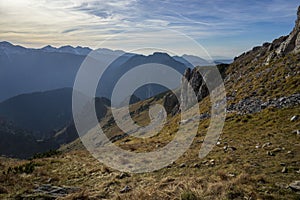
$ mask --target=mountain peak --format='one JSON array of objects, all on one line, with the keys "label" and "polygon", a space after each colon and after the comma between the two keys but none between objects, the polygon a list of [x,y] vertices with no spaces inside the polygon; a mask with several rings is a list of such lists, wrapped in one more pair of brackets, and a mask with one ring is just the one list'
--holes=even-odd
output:
[{"label": "mountain peak", "polygon": [[2,41],[1,43],[0,41],[0,46],[3,47],[9,47],[14,46],[14,45],[6,41]]},{"label": "mountain peak", "polygon": [[285,41],[281,43],[281,44],[277,50],[276,48],[276,54],[281,56],[284,55],[285,55],[291,52],[296,53],[300,52],[300,6],[298,7],[297,18],[295,24],[295,26],[291,33],[290,33]]},{"label": "mountain peak", "polygon": [[162,52],[154,52],[153,55],[157,55],[155,56],[161,55],[170,56],[166,53]]},{"label": "mountain peak", "polygon": [[297,15],[296,24],[296,28],[300,29],[300,5],[298,8]]},{"label": "mountain peak", "polygon": [[50,45],[48,45],[42,48],[41,49],[41,50],[49,52],[53,52],[57,50],[56,48]]}]

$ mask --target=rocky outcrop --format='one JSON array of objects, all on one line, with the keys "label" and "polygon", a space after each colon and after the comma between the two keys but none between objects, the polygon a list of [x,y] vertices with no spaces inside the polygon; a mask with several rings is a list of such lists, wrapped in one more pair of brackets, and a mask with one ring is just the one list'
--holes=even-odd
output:
[{"label": "rocky outcrop", "polygon": [[[179,99],[183,102],[181,106],[190,107],[187,105],[192,105],[189,99],[187,98],[190,94],[195,93],[197,97],[197,101],[199,102],[203,99],[209,95],[209,91],[206,85],[205,80],[210,82],[211,89],[212,89],[220,85],[225,77],[225,73],[230,65],[221,63],[216,66],[222,78],[220,80],[215,77],[215,73],[217,72],[216,68],[212,67],[213,66],[207,67],[196,67],[192,69],[188,68],[185,71],[182,78],[181,87],[181,91],[187,91],[186,95],[181,95]],[[180,104],[175,94],[171,93],[167,93],[164,97],[164,102],[163,104],[168,114],[174,115],[180,112],[181,109],[179,104]],[[190,90],[187,86],[189,82],[191,88]]]},{"label": "rocky outcrop", "polygon": [[[186,92],[182,93],[181,94],[181,109],[185,109],[191,106],[192,106],[193,103],[191,98],[188,97],[190,97],[195,94],[196,94],[198,102],[199,101],[200,101],[209,94],[208,90],[206,86],[202,76],[200,73],[199,68],[193,68],[192,70],[188,68],[185,72],[183,78],[182,77],[181,90]],[[190,87],[188,87],[188,84],[190,84]]]},{"label": "rocky outcrop", "polygon": [[171,93],[172,94],[168,94],[164,97],[164,101],[163,105],[166,110],[166,112],[172,115],[173,116],[178,113],[179,109],[179,103],[175,94]]},{"label": "rocky outcrop", "polygon": [[297,19],[295,23],[295,26],[293,30],[289,35],[284,42],[283,41],[277,50],[275,51],[277,55],[285,55],[290,52],[296,53],[300,52],[300,6],[299,6],[297,14]]},{"label": "rocky outcrop", "polygon": [[269,45],[268,50],[270,52],[266,60],[266,63],[264,64],[269,64],[273,59],[277,57],[281,57],[286,55],[289,53],[299,53],[300,51],[300,7],[299,5],[297,15],[297,19],[295,23],[295,26],[291,33],[287,36],[283,36],[277,39],[276,39]]},{"label": "rocky outcrop", "polygon": [[261,46],[254,47],[253,49],[240,55],[240,56],[234,58],[235,63],[241,63],[241,65],[246,65],[250,63],[254,63],[254,62],[259,60],[260,59],[264,59],[264,63],[265,65],[269,65],[270,64],[272,60],[282,57],[290,53],[299,53],[300,51],[300,6],[299,6],[297,14],[297,19],[295,23],[295,27],[294,28],[290,34],[286,36],[282,36],[276,39],[271,43],[266,42]]},{"label": "rocky outcrop", "polygon": [[[194,69],[187,68],[185,72],[182,79],[181,88],[182,91],[186,91],[186,95],[182,95],[180,96],[182,103],[180,108],[179,102],[176,95],[172,93],[168,93],[164,98],[164,106],[167,112],[168,113],[174,115],[178,113],[184,107],[189,107],[188,105],[192,104],[191,103],[189,98],[190,94],[195,93],[197,96],[197,100],[200,101],[204,98],[209,95],[209,92],[199,70],[199,68],[192,68]],[[188,84],[190,84],[191,88],[188,87]]]}]

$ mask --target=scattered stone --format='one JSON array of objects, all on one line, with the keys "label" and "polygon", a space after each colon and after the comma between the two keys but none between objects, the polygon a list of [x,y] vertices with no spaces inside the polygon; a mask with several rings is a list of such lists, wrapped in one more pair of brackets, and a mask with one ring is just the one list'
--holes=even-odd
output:
[{"label": "scattered stone", "polygon": [[292,154],[293,152],[292,151],[288,151],[287,154]]},{"label": "scattered stone", "polygon": [[286,166],[286,163],[280,163],[281,166]]},{"label": "scattered stone", "polygon": [[131,189],[131,187],[127,185],[122,189],[121,188],[120,193],[126,193],[130,191]]},{"label": "scattered stone", "polygon": [[209,166],[214,166],[215,164],[215,160],[213,159],[212,158],[209,162]]},{"label": "scattered stone", "polygon": [[174,161],[168,165],[167,168],[172,168],[176,163]]},{"label": "scattered stone", "polygon": [[272,150],[272,153],[277,153],[281,151],[283,149],[281,148],[276,148]]},{"label": "scattered stone", "polygon": [[235,151],[237,150],[237,148],[232,146],[224,146],[223,148],[224,152],[227,152],[228,150]]},{"label": "scattered stone", "polygon": [[116,177],[119,179],[123,179],[126,178],[131,176],[127,173],[122,172],[121,174]]},{"label": "scattered stone", "polygon": [[295,130],[291,132],[294,134],[299,135],[300,135],[300,130]]},{"label": "scattered stone", "polygon": [[258,145],[256,145],[255,148],[258,149],[261,147]]},{"label": "scattered stone", "polygon": [[34,191],[36,193],[38,193],[50,196],[51,197],[63,197],[71,193],[73,193],[79,191],[79,188],[73,187],[64,187],[54,186],[50,184],[44,184],[42,185],[37,187]]},{"label": "scattered stone", "polygon": [[52,178],[49,178],[47,181],[47,183],[51,183],[52,182]]},{"label": "scattered stone", "polygon": [[200,165],[197,163],[196,163],[192,166],[195,168],[200,168]]},{"label": "scattered stone", "polygon": [[275,154],[271,151],[267,151],[267,155],[271,156],[275,156]]},{"label": "scattered stone", "polygon": [[290,188],[295,191],[300,191],[300,181],[296,181],[292,183],[289,185],[289,189]]},{"label": "scattered stone", "polygon": [[206,161],[203,161],[202,164],[207,164],[208,163],[207,159]]},{"label": "scattered stone", "polygon": [[238,148],[232,146],[227,148],[232,151],[236,151],[237,149]]},{"label": "scattered stone", "polygon": [[283,167],[282,171],[280,172],[284,173],[287,173],[288,171],[286,167]]},{"label": "scattered stone", "polygon": [[183,168],[187,166],[185,165],[187,164],[183,163],[178,167]]},{"label": "scattered stone", "polygon": [[[258,98],[253,96],[254,97],[247,97],[241,100],[237,103],[229,104],[227,108],[227,112],[235,112],[239,114],[250,114],[259,112],[263,110],[264,109],[271,107],[277,108],[281,108],[292,107],[300,104],[300,94],[294,94],[290,96],[286,96],[279,98],[269,99],[265,102]],[[299,119],[299,115],[296,115],[298,118]]]},{"label": "scattered stone", "polygon": [[296,116],[291,117],[290,121],[293,122],[298,120],[299,119],[299,115],[294,115]]},{"label": "scattered stone", "polygon": [[262,148],[265,148],[271,146],[273,144],[270,142],[268,142],[264,144],[263,143]]}]

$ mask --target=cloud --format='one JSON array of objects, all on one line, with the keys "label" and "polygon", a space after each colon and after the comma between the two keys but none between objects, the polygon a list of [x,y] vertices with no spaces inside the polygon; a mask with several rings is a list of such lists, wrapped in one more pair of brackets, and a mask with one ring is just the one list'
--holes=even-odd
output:
[{"label": "cloud", "polygon": [[[273,35],[279,35],[289,30],[286,24],[292,27],[295,17],[296,10],[299,3],[298,0],[264,0],[243,1],[227,0],[214,0],[210,1],[198,0],[149,0],[145,1],[139,0],[45,0],[22,0],[8,1],[0,0],[0,38],[23,44],[32,44],[32,46],[42,46],[47,44],[58,45],[71,44],[95,47],[99,42],[125,31],[130,32],[137,32],[141,35],[134,34],[119,42],[121,50],[124,43],[152,43],[157,43],[156,38],[149,37],[146,42],[142,39],[150,30],[161,29],[171,29],[187,35],[199,42],[204,41],[211,41],[211,43],[204,42],[211,51],[221,53],[228,45],[233,56],[247,46],[251,47],[252,43],[260,41],[258,37],[269,31],[258,25],[262,22],[270,26],[264,26],[278,31]],[[165,41],[161,41],[169,45],[167,40],[174,42],[177,38],[174,34],[164,37]],[[227,40],[218,48],[216,42],[222,39]],[[242,44],[236,44],[234,38],[248,38],[239,40]],[[187,50],[189,49],[182,44],[182,49]],[[272,33],[269,40],[274,39]],[[115,43],[110,45],[117,48]],[[226,52],[227,56],[231,53]]]}]

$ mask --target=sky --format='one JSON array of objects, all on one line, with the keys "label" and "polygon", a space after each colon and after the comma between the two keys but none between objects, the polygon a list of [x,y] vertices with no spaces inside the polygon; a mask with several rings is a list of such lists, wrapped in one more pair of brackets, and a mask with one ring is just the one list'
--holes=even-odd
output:
[{"label": "sky", "polygon": [[180,55],[187,54],[202,56],[206,54],[215,58],[232,58],[250,49],[267,41],[269,42],[282,35],[287,35],[292,29],[295,23],[297,8],[300,4],[298,0],[203,0],[70,0],[0,0],[0,41],[7,41],[27,47],[39,48],[48,45],[57,47],[65,45],[80,46],[87,46],[93,48],[104,48],[117,49],[147,54],[159,50]]}]

